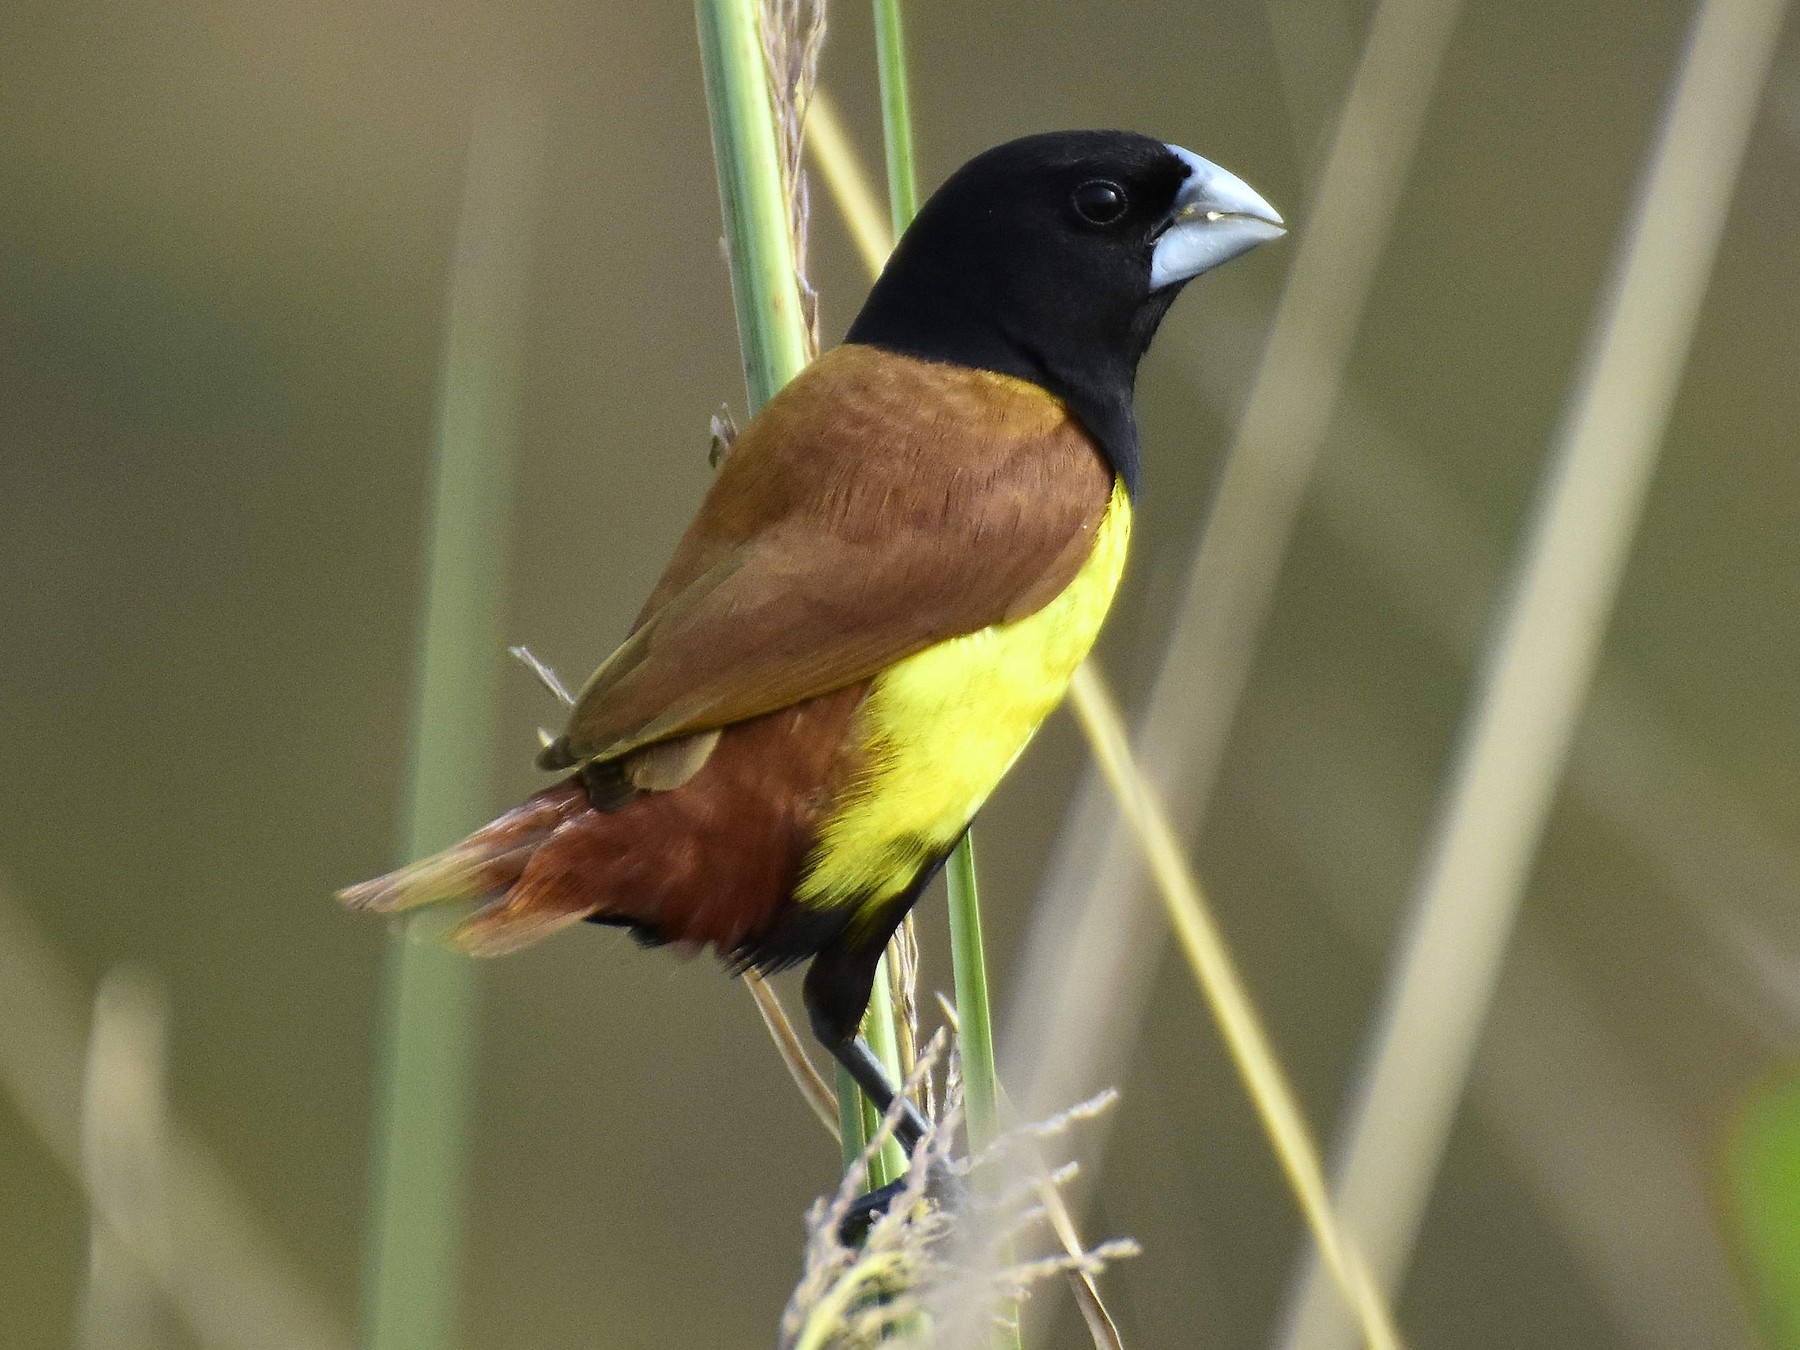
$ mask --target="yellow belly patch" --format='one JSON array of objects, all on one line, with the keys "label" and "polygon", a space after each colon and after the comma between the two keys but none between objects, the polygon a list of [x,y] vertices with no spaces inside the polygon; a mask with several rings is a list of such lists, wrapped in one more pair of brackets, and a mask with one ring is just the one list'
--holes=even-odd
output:
[{"label": "yellow belly patch", "polygon": [[1064,694],[1074,671],[1088,654],[1112,602],[1125,562],[1131,522],[1131,504],[1122,486],[1116,483],[1088,561],[1072,582],[1044,607],[1021,619],[940,643],[898,663],[875,679],[854,728],[866,751],[868,768],[824,825],[795,896],[811,908],[853,903],[872,909],[906,888],[922,868],[953,844]]}]

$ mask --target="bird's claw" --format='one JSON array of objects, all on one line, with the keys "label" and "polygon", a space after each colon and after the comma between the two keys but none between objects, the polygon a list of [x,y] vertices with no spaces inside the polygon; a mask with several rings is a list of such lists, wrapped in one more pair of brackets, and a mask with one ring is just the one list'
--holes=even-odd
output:
[{"label": "bird's claw", "polygon": [[[876,1221],[884,1215],[907,1187],[909,1178],[905,1175],[858,1198],[850,1204],[839,1223],[839,1239],[846,1247],[855,1247],[861,1244]],[[941,1162],[933,1162],[929,1167],[924,1194],[938,1210],[955,1213],[963,1210],[967,1197],[967,1182],[961,1171]]]}]

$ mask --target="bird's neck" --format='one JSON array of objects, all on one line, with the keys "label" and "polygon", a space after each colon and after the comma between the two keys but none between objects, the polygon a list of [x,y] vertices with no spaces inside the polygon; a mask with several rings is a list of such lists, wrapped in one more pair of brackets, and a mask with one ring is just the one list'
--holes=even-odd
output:
[{"label": "bird's neck", "polygon": [[1134,406],[1135,374],[1142,346],[1111,352],[1054,351],[993,324],[967,321],[943,322],[941,316],[883,313],[872,320],[867,309],[846,334],[846,342],[875,346],[926,361],[958,365],[1013,377],[1038,385],[1061,402],[1092,438],[1128,492],[1135,495],[1139,469],[1139,445]]}]

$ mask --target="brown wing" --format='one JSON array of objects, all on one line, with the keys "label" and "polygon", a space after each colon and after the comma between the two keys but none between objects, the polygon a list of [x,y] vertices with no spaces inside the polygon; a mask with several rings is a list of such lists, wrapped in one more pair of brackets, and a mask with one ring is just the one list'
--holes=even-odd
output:
[{"label": "brown wing", "polygon": [[1112,473],[1088,437],[1054,398],[1023,381],[846,345],[824,356],[780,393],[742,433],[628,640],[597,671],[580,694],[565,735],[544,755],[546,768],[617,758],[652,743],[745,720],[857,681],[936,642],[1031,613],[1061,591],[1078,572],[1111,495]]}]

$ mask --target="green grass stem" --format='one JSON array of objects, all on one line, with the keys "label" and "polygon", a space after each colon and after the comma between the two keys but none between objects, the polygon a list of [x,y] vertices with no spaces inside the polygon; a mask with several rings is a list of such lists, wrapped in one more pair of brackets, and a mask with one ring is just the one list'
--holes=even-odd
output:
[{"label": "green grass stem", "polygon": [[[971,833],[965,833],[947,862],[946,877],[955,994],[970,1150],[979,1154],[999,1133],[999,1093],[974,849]],[[919,198],[900,0],[873,0],[874,22],[891,220],[897,240],[918,212]],[[995,1335],[994,1344],[1002,1350],[1019,1350],[1021,1343],[1016,1307],[1002,1310],[1006,1328]]]},{"label": "green grass stem", "polygon": [[697,0],[696,10],[705,87],[749,406],[752,415],[805,366],[807,359],[807,336],[796,278],[796,263],[756,0]]},{"label": "green grass stem", "polygon": [[998,1112],[998,1086],[973,843],[970,834],[965,834],[947,863],[946,876],[951,900],[949,911],[953,973],[964,1084],[966,1121],[971,1152],[977,1154],[993,1143],[999,1133]]},{"label": "green grass stem", "polygon": [[882,111],[883,135],[891,217],[894,237],[898,239],[917,212],[920,206],[906,64],[906,49],[899,0],[873,0],[876,47]]},{"label": "green grass stem", "polygon": [[[895,1027],[895,1016],[885,955],[877,965],[869,1004],[864,1021],[864,1034],[871,1048],[886,1068],[891,1081],[897,1084],[903,1081]],[[870,1187],[876,1188],[898,1178],[906,1169],[905,1153],[898,1143],[890,1139],[870,1164]],[[863,1098],[862,1102],[865,1125],[865,1140],[873,1136],[879,1126],[880,1119],[872,1104]]]},{"label": "green grass stem", "polygon": [[[748,399],[752,415],[806,364],[807,334],[800,294],[775,119],[756,0],[697,0],[696,12],[703,71]],[[864,1030],[872,1048],[898,1082],[900,1069],[885,964],[878,969]],[[875,1127],[873,1109],[839,1071],[840,1121],[846,1165],[855,1160]],[[881,1186],[904,1171],[904,1154],[891,1142],[871,1166],[870,1185]]]},{"label": "green grass stem", "polygon": [[[402,858],[428,856],[479,823],[489,810],[492,734],[504,646],[501,634],[502,563],[512,476],[511,416],[517,388],[530,200],[535,178],[536,118],[514,98],[486,101],[475,118],[451,280],[436,434]],[[364,1276],[362,1343],[368,1350],[445,1350],[454,1345],[465,1201],[467,1131],[476,1021],[475,965],[427,939],[444,920],[420,915],[392,942],[387,953],[370,1218]]]}]

